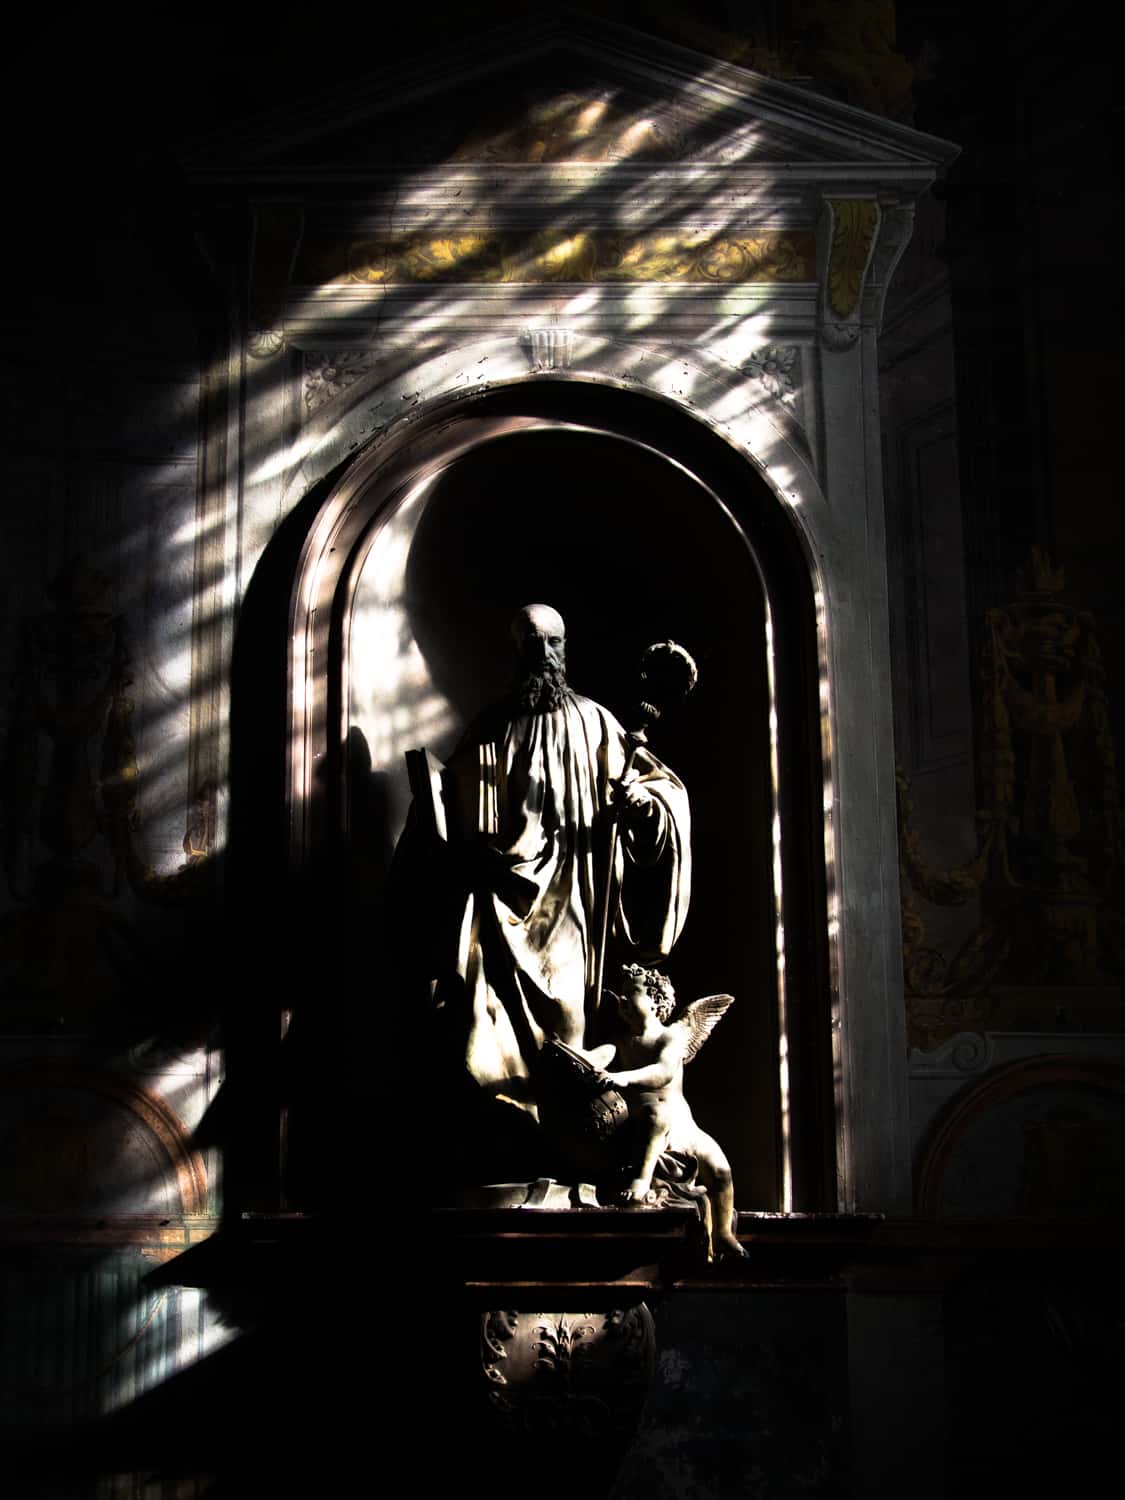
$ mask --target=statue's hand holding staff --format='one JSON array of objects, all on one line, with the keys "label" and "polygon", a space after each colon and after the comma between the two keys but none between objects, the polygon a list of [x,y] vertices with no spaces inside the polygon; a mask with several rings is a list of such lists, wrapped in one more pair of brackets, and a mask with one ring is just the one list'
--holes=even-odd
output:
[{"label": "statue's hand holding staff", "polygon": [[[621,776],[611,781],[612,805],[634,832],[651,826],[650,820],[659,816],[660,804],[630,773],[638,749],[647,742],[647,728],[659,718],[664,707],[693,690],[697,680],[696,665],[687,651],[671,640],[654,643],[645,651],[641,663],[641,681],[644,697],[638,708],[636,727],[628,732],[629,748]],[[610,818],[607,857],[596,932],[596,953],[593,998],[594,1010],[601,1004],[618,838],[618,816]]]},{"label": "statue's hand holding staff", "polygon": [[658,804],[653,795],[642,786],[638,779],[627,780],[623,778],[610,782],[613,789],[613,804],[623,820],[635,828],[655,817],[658,811]]}]

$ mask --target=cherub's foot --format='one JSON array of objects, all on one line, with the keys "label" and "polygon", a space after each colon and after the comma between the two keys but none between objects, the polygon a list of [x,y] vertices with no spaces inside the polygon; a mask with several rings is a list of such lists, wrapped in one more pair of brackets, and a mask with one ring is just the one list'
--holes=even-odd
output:
[{"label": "cherub's foot", "polygon": [[722,1260],[726,1258],[747,1258],[747,1252],[737,1239],[733,1233],[716,1235],[715,1249],[715,1260]]},{"label": "cherub's foot", "polygon": [[625,1205],[652,1201],[654,1196],[649,1182],[643,1178],[636,1178],[621,1192],[620,1201]]}]

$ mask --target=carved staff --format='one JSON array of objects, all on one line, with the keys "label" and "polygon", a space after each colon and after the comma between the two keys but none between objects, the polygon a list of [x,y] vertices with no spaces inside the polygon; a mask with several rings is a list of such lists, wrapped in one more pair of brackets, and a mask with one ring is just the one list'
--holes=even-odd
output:
[{"label": "carved staff", "polygon": [[[628,748],[618,785],[624,786],[634,763],[637,751],[648,740],[648,731],[669,705],[690,693],[696,684],[698,675],[694,660],[686,650],[671,640],[650,645],[642,656],[640,668],[642,698],[637,707],[637,727],[627,731]],[[619,806],[613,806],[610,812],[608,859],[597,921],[597,955],[594,988],[594,1014],[600,1006],[603,988],[605,963],[619,833]]]}]

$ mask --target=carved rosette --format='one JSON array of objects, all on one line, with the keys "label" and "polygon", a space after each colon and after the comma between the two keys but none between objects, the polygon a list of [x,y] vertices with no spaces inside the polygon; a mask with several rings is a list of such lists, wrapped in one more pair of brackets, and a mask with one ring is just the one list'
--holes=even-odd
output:
[{"label": "carved rosette", "polygon": [[304,400],[307,412],[311,415],[330,400],[341,394],[371,370],[374,366],[375,356],[371,351],[363,349],[307,352],[304,362]]},{"label": "carved rosette", "polygon": [[504,1426],[526,1436],[568,1434],[606,1441],[629,1439],[635,1429],[655,1371],[655,1339],[652,1315],[644,1303],[626,1308],[593,1312],[546,1312],[488,1311],[481,1317],[481,1366],[491,1409]]},{"label": "carved rosette", "polygon": [[768,345],[754,352],[745,366],[745,372],[760,383],[769,395],[779,400],[790,398],[798,391],[800,379],[799,351],[796,346]]}]

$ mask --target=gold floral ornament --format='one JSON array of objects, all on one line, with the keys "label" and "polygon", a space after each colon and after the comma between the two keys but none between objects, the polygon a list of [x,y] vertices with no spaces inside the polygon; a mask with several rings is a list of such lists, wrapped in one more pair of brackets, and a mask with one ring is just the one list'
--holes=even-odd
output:
[{"label": "gold floral ornament", "polygon": [[480,234],[466,234],[453,237],[426,238],[418,237],[396,241],[363,240],[348,247],[348,280],[372,284],[390,284],[440,282],[495,282],[503,279],[497,239]]},{"label": "gold floral ornament", "polygon": [[733,238],[710,236],[702,232],[631,237],[614,231],[586,230],[570,233],[542,232],[528,236],[472,232],[450,237],[405,237],[395,240],[361,240],[348,246],[346,280],[372,285],[444,283],[502,283],[519,284],[625,282],[679,282],[724,284],[815,280],[815,248],[812,233],[799,231]]},{"label": "gold floral ornament", "polygon": [[503,281],[512,283],[579,282],[596,280],[597,248],[592,234],[580,232],[560,239],[548,232],[534,236],[526,251],[503,256]]},{"label": "gold floral ornament", "polygon": [[348,279],[357,282],[381,283],[392,279],[393,268],[388,246],[377,241],[363,240],[350,245],[348,252]]},{"label": "gold floral ornament", "polygon": [[[602,267],[602,279],[648,281],[663,280],[667,281],[690,280],[698,251],[691,243],[670,234],[632,241],[622,238],[618,257]],[[606,249],[612,253],[612,247],[607,245]]]}]

